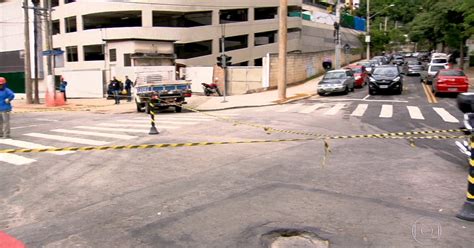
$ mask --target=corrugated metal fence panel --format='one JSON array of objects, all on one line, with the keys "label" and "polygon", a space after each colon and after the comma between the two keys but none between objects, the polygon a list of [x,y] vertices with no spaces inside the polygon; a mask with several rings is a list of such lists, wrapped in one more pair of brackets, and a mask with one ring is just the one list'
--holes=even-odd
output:
[{"label": "corrugated metal fence panel", "polygon": [[0,73],[0,77],[3,77],[7,79],[8,88],[10,88],[13,92],[18,93],[25,93],[24,73],[25,72],[11,72],[7,73]]}]

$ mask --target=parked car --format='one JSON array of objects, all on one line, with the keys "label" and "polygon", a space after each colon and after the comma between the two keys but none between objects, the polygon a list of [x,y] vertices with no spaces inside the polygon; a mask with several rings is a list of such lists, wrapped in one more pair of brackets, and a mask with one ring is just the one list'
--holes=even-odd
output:
[{"label": "parked car", "polygon": [[433,80],[433,79],[437,72],[443,69],[448,69],[448,66],[445,64],[430,64],[428,68],[427,74],[425,80],[425,81],[427,84],[431,84]]},{"label": "parked car", "polygon": [[374,95],[382,91],[387,91],[394,92],[397,94],[401,94],[403,90],[403,78],[399,69],[398,66],[390,65],[386,65],[384,66],[380,66],[374,69],[373,73],[369,78],[369,94]]},{"label": "parked car", "polygon": [[351,66],[347,66],[346,69],[350,69],[353,72],[355,80],[355,87],[357,87],[361,88],[368,83],[368,74],[366,70],[365,66],[357,65],[349,65]]},{"label": "parked car", "polygon": [[344,69],[339,70],[334,70],[326,72],[322,80],[318,83],[317,91],[318,95],[325,95],[340,92],[349,93],[349,91],[354,91],[355,85],[355,79],[352,70]]},{"label": "parked car", "polygon": [[407,76],[412,75],[420,75],[420,74],[424,69],[424,67],[421,62],[417,61],[410,61],[406,62],[403,68],[403,71]]},{"label": "parked car", "polygon": [[400,66],[404,64],[404,60],[403,56],[395,55],[397,56],[394,56],[393,64],[398,65]]},{"label": "parked car", "polygon": [[432,92],[436,95],[439,93],[463,93],[468,91],[469,87],[469,80],[468,78],[461,69],[440,69],[436,74],[433,80],[432,88]]}]

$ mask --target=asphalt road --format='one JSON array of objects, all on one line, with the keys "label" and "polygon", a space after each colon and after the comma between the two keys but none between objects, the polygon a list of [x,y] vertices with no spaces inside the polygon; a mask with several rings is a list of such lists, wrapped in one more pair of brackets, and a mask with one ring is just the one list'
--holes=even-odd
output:
[{"label": "asphalt road", "polygon": [[[332,247],[471,247],[474,224],[454,218],[465,198],[467,167],[466,159],[456,150],[452,140],[415,141],[416,147],[412,147],[407,140],[348,139],[328,141],[330,153],[323,166],[325,151],[322,141],[292,142],[167,148],[163,149],[95,151],[66,154],[16,154],[22,158],[0,157],[0,225],[0,229],[23,241],[30,247],[263,247],[262,235],[277,230],[305,230],[329,241]],[[380,133],[398,131],[459,128],[462,115],[456,108],[452,97],[437,98],[437,103],[431,103],[417,77],[406,77],[404,94],[368,96],[367,86],[347,95],[316,97],[287,105],[213,112],[209,113],[283,129],[339,135]],[[261,128],[233,124],[194,113],[161,113],[157,118],[160,135],[148,136],[149,123],[146,116],[140,113],[115,115],[81,112],[13,114],[13,141],[3,140],[0,149],[40,145],[57,147],[223,141],[294,138],[302,136],[285,133],[267,133]]]}]

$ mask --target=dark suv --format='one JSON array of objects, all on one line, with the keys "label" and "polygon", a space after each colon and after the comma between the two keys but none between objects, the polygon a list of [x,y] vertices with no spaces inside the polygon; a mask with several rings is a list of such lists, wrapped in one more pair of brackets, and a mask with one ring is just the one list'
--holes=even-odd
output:
[{"label": "dark suv", "polygon": [[401,94],[403,90],[403,79],[400,71],[398,66],[390,65],[386,65],[384,66],[379,66],[374,69],[371,74],[369,78],[369,94],[374,96],[377,92],[386,91],[394,92],[397,94]]}]

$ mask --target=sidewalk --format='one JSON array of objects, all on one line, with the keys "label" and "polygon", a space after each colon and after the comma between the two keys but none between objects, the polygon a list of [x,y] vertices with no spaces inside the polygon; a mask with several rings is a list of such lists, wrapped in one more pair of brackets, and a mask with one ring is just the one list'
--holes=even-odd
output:
[{"label": "sidewalk", "polygon": [[[195,95],[187,99],[187,106],[201,111],[220,110],[236,108],[251,107],[266,106],[278,104],[282,104],[310,97],[316,95],[316,86],[322,77],[318,77],[299,85],[287,88],[287,100],[283,102],[278,102],[278,90],[272,90],[256,93],[242,95],[226,96],[227,103],[222,102],[224,97]],[[120,105],[115,105],[113,100],[106,100],[104,97],[99,99],[68,99],[67,104],[63,106],[53,107],[46,107],[44,103],[40,104],[26,104],[26,100],[16,100],[12,102],[14,111],[18,113],[35,112],[64,111],[89,111],[107,113],[127,113],[136,111],[136,106],[134,102],[129,102],[122,100]]]}]

